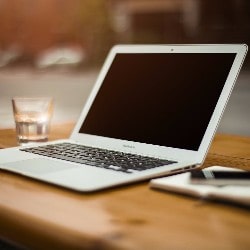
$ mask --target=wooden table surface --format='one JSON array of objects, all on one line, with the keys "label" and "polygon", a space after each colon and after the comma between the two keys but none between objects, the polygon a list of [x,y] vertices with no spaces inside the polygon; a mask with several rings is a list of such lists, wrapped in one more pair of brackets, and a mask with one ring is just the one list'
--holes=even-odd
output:
[{"label": "wooden table surface", "polygon": [[[141,249],[228,249],[250,249],[250,209],[228,204],[210,202],[189,197],[150,189],[147,182],[143,182],[90,194],[78,193],[0,170],[0,238],[6,239],[28,247],[32,249]],[[250,138],[226,135],[216,135],[208,156],[203,166],[222,165],[250,169]],[[71,131],[73,124],[69,123],[63,125],[53,126],[50,139],[67,138]],[[0,130],[0,147],[8,147],[16,145],[14,130]]]}]

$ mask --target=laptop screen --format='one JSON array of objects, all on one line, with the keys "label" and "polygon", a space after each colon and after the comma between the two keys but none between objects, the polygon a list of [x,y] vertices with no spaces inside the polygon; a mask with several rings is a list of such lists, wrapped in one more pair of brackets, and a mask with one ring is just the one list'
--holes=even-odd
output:
[{"label": "laptop screen", "polygon": [[200,144],[216,105],[236,55],[235,53],[160,53],[140,53],[136,54],[132,53],[125,54],[121,53],[116,55],[108,71],[92,105],[81,127],[79,132],[94,135],[131,141],[183,149],[194,150],[198,150]]}]

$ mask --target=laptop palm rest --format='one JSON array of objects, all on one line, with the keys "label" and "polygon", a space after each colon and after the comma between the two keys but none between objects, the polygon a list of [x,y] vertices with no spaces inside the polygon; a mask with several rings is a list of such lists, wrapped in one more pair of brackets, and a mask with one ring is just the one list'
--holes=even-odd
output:
[{"label": "laptop palm rest", "polygon": [[15,162],[5,163],[6,169],[11,171],[12,170],[16,172],[29,174],[34,175],[41,175],[48,174],[60,171],[67,170],[70,168],[76,168],[76,167],[68,163],[52,160],[41,158],[34,158],[36,159],[31,159],[20,161]]},{"label": "laptop palm rest", "polygon": [[[95,191],[104,188],[110,187],[116,184],[121,183],[127,180],[127,174],[123,174],[112,171],[112,178],[110,174],[110,170],[95,168],[85,165],[84,170],[70,163],[55,160],[51,160],[43,158],[36,158],[27,160],[5,163],[0,168],[17,173],[37,179],[41,180],[58,185],[74,189],[80,191]],[[100,178],[96,178],[98,173]],[[91,167],[91,171],[89,171]]]}]

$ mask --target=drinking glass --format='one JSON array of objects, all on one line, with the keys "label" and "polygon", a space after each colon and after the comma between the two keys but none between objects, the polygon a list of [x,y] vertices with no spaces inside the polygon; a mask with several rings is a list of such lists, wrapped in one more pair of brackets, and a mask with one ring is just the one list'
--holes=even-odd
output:
[{"label": "drinking glass", "polygon": [[53,97],[12,97],[12,102],[14,117],[16,125],[16,132],[17,140],[19,145],[25,145],[33,143],[44,142],[48,141],[50,123],[53,111]]}]

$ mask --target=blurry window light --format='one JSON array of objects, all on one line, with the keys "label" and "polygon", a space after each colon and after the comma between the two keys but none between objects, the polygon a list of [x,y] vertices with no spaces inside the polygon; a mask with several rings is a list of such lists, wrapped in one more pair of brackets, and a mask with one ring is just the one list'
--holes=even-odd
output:
[{"label": "blurry window light", "polygon": [[86,59],[86,55],[83,49],[78,48],[74,48],[66,47],[64,48],[53,48],[49,49],[44,52],[39,56],[38,57],[36,61],[36,66],[39,68],[45,68],[57,65],[75,65],[79,64],[85,60]]},{"label": "blurry window light", "polygon": [[130,29],[131,23],[130,17],[129,12],[128,14],[126,7],[122,4],[120,4],[116,6],[114,11],[113,14],[113,18],[112,22],[113,30],[118,33],[124,32]]}]

